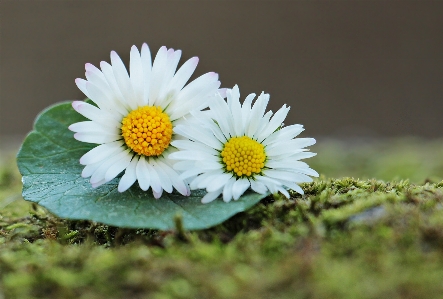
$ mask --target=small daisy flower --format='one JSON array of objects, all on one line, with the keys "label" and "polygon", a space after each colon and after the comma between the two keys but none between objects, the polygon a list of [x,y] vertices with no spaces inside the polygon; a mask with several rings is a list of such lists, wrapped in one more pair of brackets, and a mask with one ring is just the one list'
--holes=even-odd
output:
[{"label": "small daisy flower", "polygon": [[191,190],[198,189],[205,189],[208,193],[203,197],[202,202],[207,203],[213,201],[222,193],[225,203],[237,199],[249,188],[260,194],[280,192],[289,198],[287,187],[303,195],[303,191],[298,184],[312,181],[311,176],[317,177],[318,173],[300,160],[316,155],[308,151],[305,147],[315,144],[315,138],[294,138],[304,130],[302,125],[281,126],[290,108],[285,105],[273,115],[272,111],[264,113],[269,100],[269,95],[262,93],[252,107],[252,102],[256,95],[250,94],[241,106],[239,99],[240,95],[237,84],[233,89],[226,91],[227,103],[220,95],[212,99],[209,105],[210,111],[200,111],[192,113],[195,117],[175,127],[174,132],[183,136],[189,140],[176,140],[171,143],[180,150],[169,155],[170,159],[179,160],[174,165],[175,170],[183,171],[180,177],[184,179],[189,179]]},{"label": "small daisy flower", "polygon": [[137,181],[141,189],[146,191],[151,187],[155,198],[159,198],[164,190],[170,194],[174,188],[183,195],[190,195],[189,187],[173,168],[168,155],[177,150],[170,144],[177,138],[172,129],[194,109],[199,110],[207,107],[211,96],[217,93],[220,84],[217,73],[206,73],[185,86],[198,64],[198,57],[189,59],[176,71],[181,54],[181,50],[168,49],[164,47],[160,48],[152,65],[150,51],[146,43],[142,45],[141,54],[135,45],[130,50],[130,76],[117,52],[111,51],[111,64],[104,62],[100,63],[101,70],[90,64],[86,64],[86,79],[76,79],[77,86],[97,106],[81,101],[74,101],[72,105],[76,111],[90,120],[73,124],[68,128],[75,132],[74,138],[83,142],[100,144],[81,157],[80,163],[85,166],[82,172],[82,177],[90,177],[90,182],[94,188],[112,180],[124,171],[118,185],[118,191],[123,192]]}]

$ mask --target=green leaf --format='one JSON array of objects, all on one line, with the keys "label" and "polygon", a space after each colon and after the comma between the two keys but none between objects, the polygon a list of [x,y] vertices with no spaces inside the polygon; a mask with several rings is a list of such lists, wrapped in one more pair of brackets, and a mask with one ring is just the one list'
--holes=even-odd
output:
[{"label": "green leaf", "polygon": [[34,129],[26,138],[18,154],[17,160],[20,171],[23,177],[23,197],[27,200],[40,204],[59,217],[73,219],[91,220],[114,226],[133,228],[149,228],[166,230],[175,228],[174,218],[180,214],[185,229],[204,229],[218,224],[238,213],[244,211],[257,203],[266,196],[254,193],[247,193],[238,200],[225,203],[221,200],[216,200],[208,204],[203,204],[199,202],[206,192],[199,190],[193,191],[190,197],[185,197],[177,193],[164,193],[160,199],[156,200],[152,195],[151,191],[146,192],[142,191],[136,182],[128,191],[121,193],[117,192],[118,178],[95,189],[91,187],[89,180],[80,176],[83,166],[79,164],[80,157],[96,145],[79,142],[73,138],[73,133],[68,130],[68,125],[86,119],[73,110],[70,103],[62,103],[48,108],[38,116],[34,125]]}]

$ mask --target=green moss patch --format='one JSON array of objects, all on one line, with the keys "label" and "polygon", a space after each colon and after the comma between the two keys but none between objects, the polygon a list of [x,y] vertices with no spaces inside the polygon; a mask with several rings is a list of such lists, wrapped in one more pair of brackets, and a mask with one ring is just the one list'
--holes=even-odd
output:
[{"label": "green moss patch", "polygon": [[[413,180],[385,180],[323,177],[313,183],[302,185],[306,195],[295,194],[288,200],[277,195],[268,197],[252,208],[211,229],[192,232],[182,230],[180,219],[176,219],[176,229],[168,231],[123,229],[86,221],[68,221],[57,218],[38,206],[23,201],[19,195],[21,186],[20,179],[13,163],[6,162],[1,165],[0,188],[0,298],[439,298],[443,292],[443,184],[438,178],[441,173],[434,167],[432,179],[422,180],[424,175]],[[357,170],[364,173],[363,177],[373,177],[372,166]],[[377,148],[366,156],[380,158],[380,152]],[[341,173],[341,168],[336,170],[331,166],[329,172]],[[442,161],[434,157],[436,165],[441,165]],[[398,172],[400,178],[407,174]],[[392,164],[402,165],[400,160]],[[323,169],[313,167],[321,173]]]}]

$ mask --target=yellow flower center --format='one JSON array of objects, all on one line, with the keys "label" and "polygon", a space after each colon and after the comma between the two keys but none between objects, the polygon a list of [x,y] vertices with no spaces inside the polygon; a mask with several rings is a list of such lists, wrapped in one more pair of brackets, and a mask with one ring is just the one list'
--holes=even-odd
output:
[{"label": "yellow flower center", "polygon": [[172,136],[172,124],[167,114],[163,113],[160,107],[152,106],[143,106],[129,113],[122,121],[121,131],[127,146],[140,155],[151,156],[159,156],[169,146]]},{"label": "yellow flower center", "polygon": [[233,137],[226,142],[222,151],[221,156],[226,166],[226,170],[234,173],[238,176],[251,176],[260,173],[263,168],[266,157],[263,145],[256,141],[246,136],[240,137]]}]

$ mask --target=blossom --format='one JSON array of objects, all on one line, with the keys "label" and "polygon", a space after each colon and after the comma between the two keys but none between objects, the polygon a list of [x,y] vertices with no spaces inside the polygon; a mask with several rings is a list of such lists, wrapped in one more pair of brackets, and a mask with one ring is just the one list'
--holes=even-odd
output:
[{"label": "blossom", "polygon": [[212,202],[222,193],[224,202],[238,199],[249,188],[258,193],[263,194],[280,192],[289,198],[287,187],[303,195],[303,189],[297,184],[312,181],[311,176],[317,177],[318,173],[299,160],[315,156],[305,148],[316,143],[314,138],[294,138],[304,130],[302,125],[281,126],[290,108],[285,105],[274,114],[270,111],[265,112],[269,99],[269,95],[262,93],[252,106],[255,94],[248,95],[242,106],[239,102],[240,94],[238,86],[226,91],[227,101],[220,95],[211,99],[209,111],[200,111],[192,113],[195,117],[175,127],[174,132],[186,138],[186,140],[175,140],[171,144],[180,150],[169,155],[169,158],[177,161],[173,168],[183,173],[179,176],[183,179],[189,179],[191,190],[198,189],[206,189],[207,193],[202,199],[203,203]]},{"label": "blossom", "polygon": [[72,124],[69,129],[76,132],[73,137],[81,142],[99,144],[80,158],[80,163],[85,166],[82,172],[83,177],[90,177],[90,182],[94,188],[112,180],[124,171],[118,185],[118,191],[123,192],[137,181],[141,189],[146,191],[151,188],[155,198],[159,198],[163,191],[170,193],[175,189],[183,195],[190,195],[189,185],[179,176],[179,171],[174,170],[168,155],[176,150],[171,144],[177,137],[172,131],[184,117],[190,116],[190,111],[205,109],[208,105],[209,100],[217,91],[220,85],[217,74],[212,72],[203,75],[186,85],[198,63],[198,58],[194,57],[188,60],[176,71],[182,52],[161,46],[152,64],[150,51],[147,44],[143,44],[140,53],[136,46],[132,46],[130,53],[130,76],[116,51],[111,51],[111,64],[102,61],[99,69],[91,64],[86,64],[86,79],[75,79],[77,86],[95,105],[80,101],[75,101],[71,104],[75,110],[89,120]]}]

